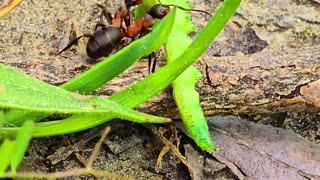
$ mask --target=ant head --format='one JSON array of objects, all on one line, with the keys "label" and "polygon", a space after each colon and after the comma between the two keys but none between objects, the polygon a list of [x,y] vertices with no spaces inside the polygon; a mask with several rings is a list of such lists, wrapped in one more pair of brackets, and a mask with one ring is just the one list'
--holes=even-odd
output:
[{"label": "ant head", "polygon": [[166,5],[161,4],[157,4],[153,6],[148,12],[149,16],[150,15],[154,18],[161,19],[165,17],[169,12],[170,11],[170,7]]}]

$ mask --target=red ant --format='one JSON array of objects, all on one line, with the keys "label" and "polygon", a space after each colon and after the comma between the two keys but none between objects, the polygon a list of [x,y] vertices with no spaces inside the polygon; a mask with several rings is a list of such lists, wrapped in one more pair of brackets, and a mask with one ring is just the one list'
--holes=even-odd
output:
[{"label": "red ant", "polygon": [[[84,34],[80,36],[75,39],[58,53],[59,54],[68,49],[77,42],[80,38],[85,37],[89,38],[86,49],[87,54],[91,59],[95,59],[108,56],[119,44],[123,38],[128,37],[132,38],[137,36],[144,31],[149,29],[152,25],[155,19],[162,19],[168,14],[170,10],[170,6],[176,6],[174,5],[169,5],[157,4],[152,7],[148,12],[148,13],[136,21],[132,25],[131,20],[131,14],[130,9],[132,6],[139,5],[143,0],[125,0],[125,6],[121,6],[116,12],[113,19],[111,13],[107,12],[105,8],[101,5],[97,4],[102,10],[100,17],[100,22],[96,24],[95,30],[95,34]],[[190,11],[197,11],[202,12],[210,14],[206,12],[201,10],[191,10],[180,7],[177,7],[183,10]],[[106,26],[103,22],[103,17],[105,17],[110,25]],[[122,26],[123,21],[125,22],[126,28]],[[101,29],[97,30],[99,26]]]},{"label": "red ant", "polygon": [[[162,6],[157,6],[157,8],[153,8],[149,11],[150,15],[146,15],[139,19],[134,24],[130,25],[130,20],[129,13],[130,7],[140,4],[143,0],[125,0],[126,5],[119,8],[116,12],[113,19],[110,13],[106,11],[102,5],[97,4],[102,10],[99,23],[97,23],[94,34],[84,34],[80,36],[75,39],[58,53],[59,54],[68,49],[76,43],[80,38],[85,37],[89,38],[86,49],[88,56],[92,59],[96,59],[102,57],[108,56],[119,44],[121,40],[125,37],[134,37],[140,34],[143,29],[148,29],[153,23],[153,18],[162,19],[169,12],[169,8]],[[103,15],[111,26],[107,26],[102,23]],[[123,28],[122,25],[124,19],[127,29]],[[100,25],[101,29],[97,30]]]}]

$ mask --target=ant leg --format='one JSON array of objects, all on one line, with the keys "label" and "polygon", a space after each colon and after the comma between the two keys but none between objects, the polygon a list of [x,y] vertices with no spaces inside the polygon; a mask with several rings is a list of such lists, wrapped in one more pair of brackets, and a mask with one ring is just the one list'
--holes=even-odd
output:
[{"label": "ant leg", "polygon": [[100,15],[100,19],[98,23],[97,23],[95,27],[95,31],[97,31],[98,27],[102,27],[103,28],[107,26],[104,24],[103,17],[105,17],[110,25],[112,24],[112,17],[111,13],[107,11],[105,7],[99,4],[95,4],[102,9],[102,11]]},{"label": "ant leg", "polygon": [[156,53],[153,52],[152,54],[154,58],[153,61],[153,63],[151,71],[153,74],[155,72],[157,61]]},{"label": "ant leg", "polygon": [[131,10],[131,7],[134,6],[138,5],[142,3],[142,0],[125,0],[125,4],[128,10],[128,12],[126,16],[125,15],[124,20],[125,24],[127,27],[133,24],[133,11],[135,10]]},{"label": "ant leg", "polygon": [[78,42],[80,38],[85,37],[91,37],[94,35],[88,34],[84,34],[80,36],[75,39],[71,42],[64,48],[60,51],[57,53],[60,54],[65,51],[67,50],[72,46]]},{"label": "ant leg", "polygon": [[112,15],[111,13],[106,11],[104,14],[104,16],[105,16],[107,20],[110,25],[112,24],[112,18],[113,20]]},{"label": "ant leg", "polygon": [[152,62],[150,54],[151,55],[150,53],[148,56],[148,75],[152,74],[150,73],[151,71],[151,64]]},{"label": "ant leg", "polygon": [[[152,53],[148,55],[148,70],[149,76],[152,72],[153,73],[155,72],[157,57],[156,59],[156,54],[157,53],[153,52]],[[153,57],[153,62],[152,60]]]},{"label": "ant leg", "polygon": [[133,12],[131,11],[131,7],[128,7],[128,12],[124,18],[124,20],[126,27],[128,27],[133,24]]},{"label": "ant leg", "polygon": [[[127,4],[127,1],[126,3],[128,11],[128,12],[124,18],[124,20],[126,27],[128,27],[132,25],[133,23],[133,11],[135,10],[131,10],[132,8],[131,6],[136,5],[138,5],[133,2],[132,1],[129,7]],[[139,5],[142,1],[138,3]]]},{"label": "ant leg", "polygon": [[106,27],[106,25],[102,23],[98,22],[95,27],[95,33],[97,31],[98,27],[102,27],[102,28]]},{"label": "ant leg", "polygon": [[112,15],[111,13],[107,11],[105,7],[101,5],[96,3],[96,5],[102,9],[102,11],[100,17],[100,23],[103,23],[103,18],[104,16],[107,20],[110,26],[112,23],[112,18],[113,20]]}]

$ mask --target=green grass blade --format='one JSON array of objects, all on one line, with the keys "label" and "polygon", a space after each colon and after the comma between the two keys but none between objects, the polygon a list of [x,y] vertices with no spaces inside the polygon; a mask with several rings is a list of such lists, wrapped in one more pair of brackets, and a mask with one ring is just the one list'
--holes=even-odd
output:
[{"label": "green grass blade", "polygon": [[12,141],[8,139],[5,139],[2,143],[0,147],[0,176],[1,178],[3,174],[9,166],[11,158],[11,154],[12,155],[14,151],[14,147],[15,141]]},{"label": "green grass blade", "polygon": [[[226,0],[211,19],[206,26],[184,52],[184,53],[172,62],[161,69],[154,74],[133,86],[109,98],[117,102],[122,102],[134,95],[137,100],[131,101],[128,107],[134,107],[139,104],[144,102],[166,87],[183,72],[196,61],[196,60],[208,47],[232,16],[240,3],[240,0]],[[178,89],[174,91],[175,96],[178,101],[177,103],[181,110],[185,125],[187,126],[188,131],[192,136],[196,142],[203,150],[214,151],[214,147],[210,136],[208,132],[208,128],[203,114],[199,105],[199,96],[193,88],[195,79],[193,77],[194,81],[188,81],[190,84],[186,87],[183,79],[173,86],[178,87]],[[188,96],[188,100],[191,94],[195,101],[191,103],[189,101],[185,102],[185,97],[181,91],[187,91]],[[194,70],[193,72],[188,73],[187,78],[192,78]],[[144,97],[140,96],[136,92],[140,92]],[[175,42],[175,44],[181,44],[181,42]],[[195,116],[194,118],[190,118],[190,116]],[[144,88],[144,92],[140,90]],[[179,36],[179,33],[174,35]]]},{"label": "green grass blade", "polygon": [[159,4],[159,1],[157,0],[143,0],[141,4],[135,9],[134,14],[134,18],[135,20],[140,18],[145,15],[152,6],[156,4]]},{"label": "green grass blade", "polygon": [[[136,122],[149,122],[162,123],[170,121],[169,119],[144,114],[122,106],[105,98],[93,96],[84,96],[50,85],[19,72],[12,68],[7,67],[3,65],[0,65],[0,70],[2,73],[2,77],[0,80],[0,103],[0,108],[13,108],[38,112],[69,114],[81,113],[81,114],[104,115],[109,115],[107,114],[115,115],[115,117],[133,121]],[[8,81],[9,77],[11,81]]]},{"label": "green grass blade", "polygon": [[[213,152],[215,149],[213,142],[209,133],[209,129],[205,118],[200,106],[199,95],[195,89],[195,85],[197,80],[201,78],[201,73],[197,69],[190,65],[177,79],[175,79],[171,85],[173,89],[173,96],[174,98],[182,118],[182,120],[188,132],[192,138],[201,149],[205,151]],[[172,29],[172,31],[165,46],[165,50],[168,64],[170,63],[182,54],[192,41],[187,35],[194,30],[193,25],[190,18],[188,17],[186,12],[178,9],[176,18],[176,22]],[[187,0],[171,0],[169,1],[163,1],[163,3],[175,4],[186,9],[191,9],[187,4]]]},{"label": "green grass blade", "polygon": [[[97,126],[116,118],[115,116],[109,115],[95,115],[95,116],[84,114],[83,115],[79,114],[80,115],[74,115],[70,117],[63,120],[52,121],[48,122],[44,122],[36,123],[32,134],[33,137],[43,137],[59,135],[71,133],[76,132]],[[2,135],[8,137],[14,137],[20,129],[20,127],[12,127],[8,128],[4,128],[2,132]],[[147,119],[143,121],[147,121]]]},{"label": "green grass blade", "polygon": [[23,125],[19,131],[17,135],[16,140],[14,147],[14,152],[11,157],[10,163],[11,171],[14,173],[16,173],[16,171],[19,165],[22,161],[24,157],[25,152],[28,147],[30,141],[32,136],[32,131],[34,124],[35,123],[31,120],[27,120]]},{"label": "green grass blade", "polygon": [[[123,49],[92,68],[79,76],[61,86],[63,88],[70,91],[77,92],[81,94],[88,94],[97,89],[129,67],[140,58],[150,53],[160,47],[166,40],[171,30],[174,21],[175,13],[174,11],[164,19],[159,24],[151,33],[140,39],[132,43]],[[15,110],[11,110],[6,115],[6,122],[10,124],[18,126],[22,124],[24,120],[29,119],[33,119],[36,123],[49,115],[45,113],[30,113],[23,111]]]},{"label": "green grass blade", "polygon": [[99,88],[112,79],[118,75],[123,72],[144,56],[148,55],[160,47],[167,39],[174,21],[174,12],[171,12],[152,32],[138,40],[130,44],[126,47],[103,61],[84,73],[78,76],[72,80],[60,86],[70,91],[77,92],[81,94],[88,94]]},{"label": "green grass blade", "polygon": [[[1,109],[0,111],[0,133],[2,130],[5,120],[4,119],[5,115],[4,117],[4,113]],[[1,132],[0,134],[0,142],[2,139]]]},{"label": "green grass blade", "polygon": [[205,151],[213,152],[215,151],[215,147],[210,135],[208,126],[200,105],[199,95],[195,88],[195,84],[199,77],[198,74],[200,74],[197,69],[191,66],[172,83],[173,91],[173,95],[177,105],[182,118],[182,120],[188,132],[192,138],[201,149]]},{"label": "green grass blade", "polygon": [[[155,73],[143,80],[127,89],[112,96],[110,99],[119,103],[127,107],[133,108],[146,101],[151,97],[158,93],[166,87],[178,76],[196,60],[207,48],[222,29],[227,22],[234,13],[236,9],[240,2],[240,0],[226,0],[219,9],[216,13],[210,20],[207,25],[203,30],[197,37],[183,54],[172,63],[162,68]],[[95,117],[96,124],[98,124],[111,119],[115,117],[110,116],[108,117]],[[47,127],[51,127],[48,124]],[[78,131],[75,128],[74,131]]]},{"label": "green grass blade", "polygon": [[143,80],[132,86],[110,97],[110,99],[128,107],[133,108],[146,101],[155,95],[160,92],[168,86],[183,72],[197,60],[201,55],[207,49],[211,43],[223,28],[234,13],[240,3],[240,0],[225,0],[218,10],[203,29],[184,52],[184,53],[171,63],[165,66],[153,74]]}]

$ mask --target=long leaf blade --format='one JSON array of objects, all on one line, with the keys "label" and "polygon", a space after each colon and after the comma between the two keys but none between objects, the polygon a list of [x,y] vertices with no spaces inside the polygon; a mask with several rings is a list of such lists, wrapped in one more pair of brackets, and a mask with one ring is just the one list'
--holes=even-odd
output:
[{"label": "long leaf blade", "polygon": [[16,140],[14,147],[14,152],[11,157],[10,162],[10,166],[13,173],[16,173],[16,171],[19,165],[22,161],[24,157],[25,152],[27,149],[32,136],[32,131],[34,124],[32,120],[27,120],[23,125],[19,131],[17,135]]},{"label": "long leaf blade", "polygon": [[[187,51],[183,53],[180,57],[170,64],[161,69],[147,78],[129,88],[110,97],[110,99],[123,105],[127,107],[133,108],[144,102],[150,98],[158,93],[166,87],[178,76],[196,60],[207,48],[222,29],[229,19],[234,13],[237,7],[240,3],[240,0],[226,0],[215,14],[210,20],[206,26],[203,30],[197,37],[195,41],[189,46]],[[115,117],[110,116],[108,117],[97,117],[95,124],[100,124],[104,121],[110,120]],[[199,49],[203,52],[198,51],[196,52],[192,51],[192,49]],[[60,122],[53,124],[56,125],[60,123],[63,124],[63,122]],[[73,132],[77,131],[77,129],[73,129]],[[50,128],[50,125],[45,126]],[[13,132],[16,129],[11,129]],[[5,130],[9,130],[9,128]]]},{"label": "long leaf blade", "polygon": [[[194,66],[190,66],[176,79],[175,79],[171,85],[174,98],[178,108],[181,115],[182,120],[188,132],[192,138],[201,149],[205,151],[213,152],[215,149],[213,142],[209,133],[209,129],[205,118],[200,105],[199,96],[195,88],[196,81],[201,78],[201,74]],[[187,13],[181,9],[177,11],[176,21],[180,23],[175,23],[171,33],[165,46],[165,50],[168,64],[170,63],[182,54],[192,41],[187,35],[194,30],[193,25],[190,18],[188,18]],[[190,8],[187,4],[187,0],[172,0],[163,2],[166,3],[175,4],[188,9]]]},{"label": "long leaf blade", "polygon": [[[83,74],[64,84],[61,87],[67,90],[80,93],[81,94],[88,94],[105,84],[108,81],[126,69],[140,58],[150,53],[156,49],[160,47],[167,38],[171,30],[175,18],[175,11],[173,11],[164,19],[159,24],[151,33],[140,39],[134,42],[117,53],[98,64]],[[6,115],[6,122],[10,124],[18,126],[21,125],[24,120],[28,119],[32,119],[36,122],[41,120],[50,114],[44,113],[29,113],[24,111],[16,110],[11,110]]]},{"label": "long leaf blade", "polygon": [[[134,121],[135,122],[156,122],[161,123],[171,121],[168,119],[144,114],[122,106],[105,98],[90,96],[82,96],[48,84],[30,77],[4,65],[0,65],[0,69],[3,78],[0,79],[0,108],[14,108],[33,111],[52,113],[75,113],[101,115],[106,115],[110,114],[116,117]],[[9,77],[11,81],[8,81]]]},{"label": "long leaf blade", "polygon": [[14,148],[15,141],[12,141],[8,139],[5,139],[0,146],[0,178],[9,166],[10,164],[11,155],[14,150],[13,146]]},{"label": "long leaf blade", "polygon": [[[199,58],[204,51],[208,48],[211,43],[223,28],[235,12],[235,11],[242,0],[225,0],[218,10],[203,29],[184,52],[184,53],[171,63],[165,66],[153,74],[132,86],[110,97],[110,99],[121,104],[124,104],[128,107],[133,108],[146,101],[160,92],[168,86],[183,72]],[[137,100],[130,101],[128,101],[133,99]]]},{"label": "long leaf blade", "polygon": [[144,56],[148,55],[157,49],[166,41],[171,30],[171,26],[173,25],[175,13],[173,11],[149,34],[134,42],[133,42],[123,49],[119,51],[110,57],[104,60],[89,70],[64,84],[60,86],[67,90],[80,93],[81,94],[88,94],[99,88],[112,79],[127,69]]}]

